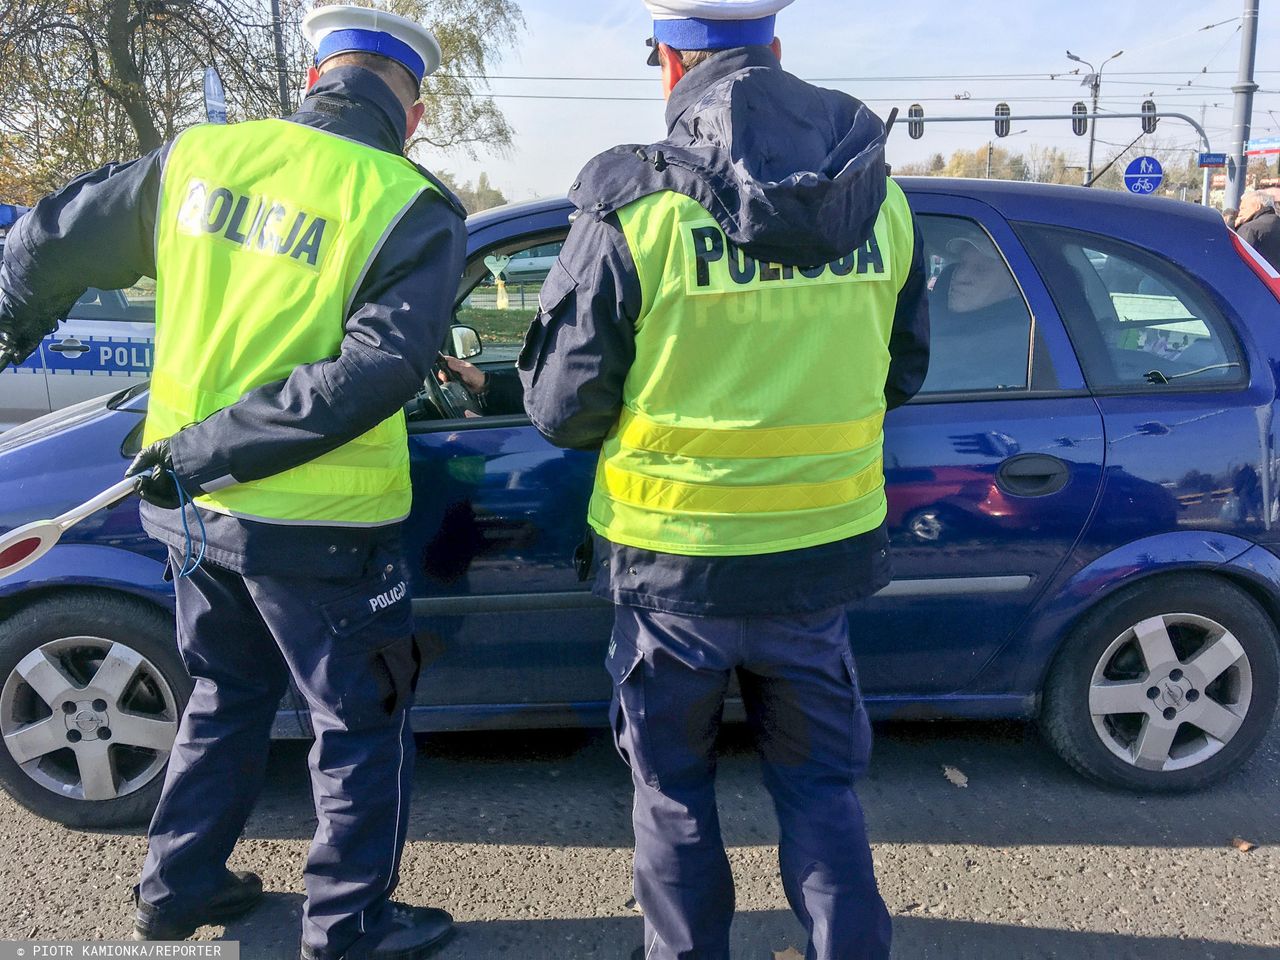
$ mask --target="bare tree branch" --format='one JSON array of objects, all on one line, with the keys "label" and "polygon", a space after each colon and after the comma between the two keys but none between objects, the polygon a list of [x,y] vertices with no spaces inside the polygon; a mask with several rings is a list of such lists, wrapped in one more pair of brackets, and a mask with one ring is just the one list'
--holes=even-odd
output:
[{"label": "bare tree branch", "polygon": [[[186,127],[203,120],[202,87],[204,69],[213,64],[222,74],[233,120],[273,116],[279,112],[279,89],[269,0],[0,0],[0,197],[12,201],[33,201],[77,172],[150,150]],[[524,21],[516,0],[382,0],[387,8],[431,25],[441,43],[446,67],[423,85],[426,119],[414,147],[506,150],[514,132],[478,77],[484,75],[518,36]],[[311,58],[299,32],[306,0],[281,0],[281,24],[285,39],[286,87],[300,93]]]}]

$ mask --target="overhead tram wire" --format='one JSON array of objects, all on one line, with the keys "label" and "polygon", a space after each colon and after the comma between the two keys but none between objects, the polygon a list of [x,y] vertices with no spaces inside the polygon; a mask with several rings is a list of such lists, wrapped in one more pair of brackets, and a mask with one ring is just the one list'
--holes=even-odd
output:
[{"label": "overhead tram wire", "polygon": [[[992,103],[1072,103],[1080,98],[1072,96],[1008,97],[994,95],[959,97],[952,96],[920,97],[896,97],[892,96],[860,97],[865,103],[898,103],[907,101],[923,103],[983,104]],[[616,96],[598,95],[509,93],[484,91],[466,94],[442,92],[434,95],[442,97],[462,97],[507,99],[595,102],[628,102],[661,103],[663,98],[652,96]],[[1161,94],[1161,99],[1191,102],[1204,100],[1203,92]],[[1280,90],[1258,90],[1257,96],[1275,95],[1280,94]],[[1109,97],[1113,102],[1122,98]],[[1103,113],[1109,108],[1101,107]],[[1110,112],[1118,112],[1113,107]]]},{"label": "overhead tram wire", "polygon": [[[1080,75],[1070,72],[1062,73],[1039,72],[1035,73],[924,75],[831,77],[802,78],[811,83],[910,82],[935,82],[976,81],[1078,79]],[[655,76],[643,77],[559,76],[555,75],[497,75],[455,74],[456,79],[569,82],[639,82],[653,84]],[[1154,77],[1159,76],[1185,77],[1189,74],[1187,70],[1163,70],[1159,71],[1115,71],[1108,76]],[[1234,71],[1208,71],[1209,75],[1234,75]],[[1260,74],[1280,74],[1280,69],[1255,71]]]}]

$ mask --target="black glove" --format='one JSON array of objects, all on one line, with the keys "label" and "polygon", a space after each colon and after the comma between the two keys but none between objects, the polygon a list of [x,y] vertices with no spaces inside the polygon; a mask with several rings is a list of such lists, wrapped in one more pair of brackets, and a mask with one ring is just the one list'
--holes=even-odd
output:
[{"label": "black glove", "polygon": [[140,477],[139,494],[146,502],[165,509],[177,509],[183,503],[172,472],[173,466],[170,448],[170,440],[166,438],[154,442],[139,453],[126,472],[126,477]]},{"label": "black glove", "polygon": [[11,364],[16,365],[26,359],[26,355],[19,355],[19,349],[12,336],[0,330],[0,373]]},{"label": "black glove", "polygon": [[38,349],[45,334],[53,332],[57,325],[57,318],[53,318],[47,330],[35,330],[30,320],[20,320],[14,301],[4,289],[0,289],[0,371],[11,364],[16,365],[23,362]]}]

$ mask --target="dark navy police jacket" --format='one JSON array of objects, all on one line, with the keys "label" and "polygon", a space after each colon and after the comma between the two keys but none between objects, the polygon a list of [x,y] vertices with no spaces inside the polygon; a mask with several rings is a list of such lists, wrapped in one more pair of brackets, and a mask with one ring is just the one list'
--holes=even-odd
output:
[{"label": "dark navy police jacket", "polygon": [[[456,289],[466,257],[465,211],[450,192],[423,171],[443,192],[425,191],[389,234],[354,297],[339,355],[296,368],[288,378],[258,387],[233,405],[182,431],[171,443],[176,474],[190,486],[230,475],[242,482],[263,478],[307,462],[359,436],[392,415],[422,389],[448,333]],[[156,272],[155,223],[163,170],[171,142],[140,159],[87,173],[36,206],[10,233],[0,274],[0,323],[26,330],[35,340],[52,330],[88,287],[122,288]],[[203,511],[208,558],[239,573],[264,574],[293,569],[321,576],[358,576],[377,545],[398,541],[400,527],[358,528],[266,524]],[[324,74],[291,120],[397,155],[403,150],[404,110],[391,90],[374,73],[346,66]],[[181,551],[186,543],[179,513],[143,504],[142,517],[148,533]]]},{"label": "dark navy police jacket", "polygon": [[[885,195],[884,123],[855,98],[807,84],[784,71],[770,48],[754,47],[721,52],[693,69],[676,85],[667,107],[668,138],[657,145],[616,147],[590,162],[570,191],[579,213],[557,264],[543,288],[539,312],[519,361],[528,412],[535,426],[555,445],[580,449],[597,449],[620,418],[625,378],[634,359],[634,324],[642,308],[640,279],[614,211],[656,191],[676,191],[697,200],[715,217],[729,238],[754,258],[798,267],[832,261],[863,245],[872,232]],[[685,557],[618,545],[596,538],[596,593],[616,603],[681,614],[729,617],[810,612],[840,605],[876,592],[891,580],[887,532],[883,528],[861,536],[804,550],[744,557]],[[917,230],[915,258],[894,319],[886,397],[890,410],[908,401],[921,388],[928,369],[929,320],[922,243]],[[824,336],[817,317],[811,335]]]}]

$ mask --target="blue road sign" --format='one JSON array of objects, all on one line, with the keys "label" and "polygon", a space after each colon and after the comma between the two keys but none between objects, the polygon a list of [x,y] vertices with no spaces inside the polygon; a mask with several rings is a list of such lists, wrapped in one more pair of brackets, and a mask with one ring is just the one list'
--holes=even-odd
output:
[{"label": "blue road sign", "polygon": [[1227,155],[1224,153],[1201,153],[1199,156],[1199,168],[1222,168],[1227,166]]},{"label": "blue road sign", "polygon": [[1129,165],[1125,172],[1124,177],[1125,186],[1130,192],[1140,195],[1149,195],[1155,193],[1163,181],[1164,175],[1162,167],[1157,158],[1146,156],[1134,159]]},{"label": "blue road sign", "polygon": [[225,92],[217,69],[211,66],[206,68],[204,79],[204,100],[207,118],[210,123],[223,124],[228,123],[228,117]]}]

